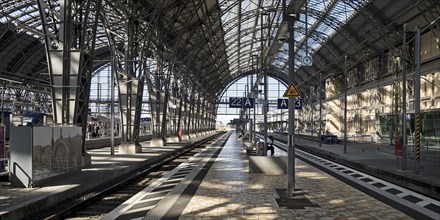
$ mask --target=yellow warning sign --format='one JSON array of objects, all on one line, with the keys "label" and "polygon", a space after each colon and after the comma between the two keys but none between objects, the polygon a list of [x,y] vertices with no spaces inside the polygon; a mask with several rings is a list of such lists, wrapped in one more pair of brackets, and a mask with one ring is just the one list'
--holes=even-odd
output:
[{"label": "yellow warning sign", "polygon": [[298,91],[293,83],[292,82],[286,90],[283,96],[284,97],[296,97],[300,96],[299,92]]}]

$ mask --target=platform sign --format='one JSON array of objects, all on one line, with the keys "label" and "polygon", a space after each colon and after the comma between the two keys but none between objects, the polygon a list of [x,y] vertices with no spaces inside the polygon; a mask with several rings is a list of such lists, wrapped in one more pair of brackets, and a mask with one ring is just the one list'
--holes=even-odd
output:
[{"label": "platform sign", "polygon": [[232,108],[242,108],[243,104],[243,99],[240,97],[241,98],[237,97],[229,97],[229,107]]},{"label": "platform sign", "polygon": [[255,99],[253,98],[234,97],[233,97],[230,97],[229,100],[229,107],[232,108],[254,108],[255,103]]},{"label": "platform sign", "polygon": [[278,99],[277,102],[277,108],[280,109],[288,109],[288,99]]},{"label": "platform sign", "polygon": [[253,98],[243,98],[243,108],[254,108],[255,99]]},{"label": "platform sign", "polygon": [[302,108],[302,99],[300,97],[296,97],[295,100],[295,109],[297,110],[301,110]]},{"label": "platform sign", "polygon": [[[277,108],[280,109],[288,109],[288,99],[278,99],[277,102]],[[295,109],[297,110],[301,110],[302,108],[302,99],[300,97],[296,97],[295,100]]]}]

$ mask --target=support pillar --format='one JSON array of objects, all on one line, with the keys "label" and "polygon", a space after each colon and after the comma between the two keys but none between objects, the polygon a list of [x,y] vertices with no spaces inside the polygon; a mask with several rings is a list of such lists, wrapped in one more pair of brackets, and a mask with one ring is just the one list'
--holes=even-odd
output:
[{"label": "support pillar", "polygon": [[[142,152],[142,148],[139,142],[139,134],[140,120],[144,79],[142,76],[143,72],[138,72],[142,62],[137,62],[136,60],[142,61],[138,54],[143,50],[142,44],[134,43],[139,41],[137,33],[141,27],[139,25],[135,17],[129,16],[126,21],[125,40],[124,50],[125,52],[123,59],[119,61],[125,68],[117,78],[117,81],[119,89],[119,105],[121,117],[121,144],[119,148],[119,153],[124,154],[133,154]],[[136,7],[132,2],[128,2],[128,8],[130,8],[134,11],[136,11]]]},{"label": "support pillar", "polygon": [[[45,48],[52,89],[52,110],[54,123],[58,125],[70,125],[77,126],[82,128],[82,139],[81,143],[82,159],[82,167],[87,167],[91,165],[91,160],[85,147],[85,143],[87,120],[90,85],[96,37],[96,32],[98,19],[101,8],[101,0],[96,1],[86,0],[81,2],[68,0],[59,1],[60,7],[56,8],[50,7],[41,0],[37,0],[38,7],[42,24],[42,30],[45,36]],[[54,35],[50,30],[59,30],[58,34]],[[48,22],[47,17],[58,19]],[[85,13],[72,13],[75,11],[81,11]]]}]

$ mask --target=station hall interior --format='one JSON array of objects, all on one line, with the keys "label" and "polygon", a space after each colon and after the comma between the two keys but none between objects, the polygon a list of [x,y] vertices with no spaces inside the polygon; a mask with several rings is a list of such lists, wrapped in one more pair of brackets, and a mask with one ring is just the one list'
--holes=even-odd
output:
[{"label": "station hall interior", "polygon": [[[0,0],[0,85],[1,89],[0,172],[9,174],[13,147],[9,144],[12,138],[41,137],[34,145],[54,144],[59,137],[69,137],[71,149],[62,151],[70,161],[53,165],[63,171],[44,174],[50,177],[64,173],[63,166],[75,171],[92,164],[86,141],[106,138],[114,156],[116,146],[120,154],[135,154],[143,151],[140,142],[148,140],[158,146],[189,139],[202,133],[233,130],[250,134],[261,133],[288,132],[291,113],[280,105],[293,84],[299,95],[294,103],[298,107],[294,112],[294,132],[322,141],[322,135],[336,136],[339,144],[349,141],[378,144],[381,151],[397,155],[403,150],[410,159],[432,157],[428,163],[439,169],[440,153],[440,0],[186,0]],[[55,151],[38,159],[57,158]],[[22,145],[33,144],[20,139]],[[31,153],[19,147],[20,151]]]}]

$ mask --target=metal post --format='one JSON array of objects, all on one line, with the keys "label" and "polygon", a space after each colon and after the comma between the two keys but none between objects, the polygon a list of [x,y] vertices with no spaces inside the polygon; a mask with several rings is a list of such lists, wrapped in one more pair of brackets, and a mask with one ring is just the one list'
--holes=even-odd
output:
[{"label": "metal post", "polygon": [[97,111],[96,116],[100,115],[100,111],[101,95],[101,83],[98,82],[97,85]]},{"label": "metal post", "polygon": [[263,39],[263,12],[261,12],[260,29],[260,41],[261,39],[260,45],[261,49],[260,62],[261,63],[260,68],[261,71],[260,74],[264,74],[264,96],[263,107],[264,127],[264,139],[263,156],[267,156],[267,132],[268,128],[267,123],[267,75],[264,71],[264,67],[263,50],[264,52],[263,46],[264,48]]},{"label": "metal post", "polygon": [[[253,76],[256,72],[256,68],[254,69],[254,57],[258,64],[257,56],[258,57],[257,55],[252,55],[252,69],[254,70],[252,75],[251,74],[251,79],[252,91],[253,97],[256,101],[258,97],[257,94],[258,94],[257,92],[253,90],[253,84],[254,84],[253,80]],[[255,103],[253,111],[253,121],[252,126],[253,134],[255,137],[256,125],[256,109],[257,111],[256,104],[257,104],[255,100]]]},{"label": "metal post", "polygon": [[319,136],[318,134],[319,147],[322,147],[321,139],[322,133],[322,72],[320,72],[319,79],[319,89],[318,93],[319,97]]},{"label": "metal post", "polygon": [[0,125],[4,125],[5,124],[4,121],[4,102],[5,90],[6,88],[4,84],[2,87],[2,93],[1,98],[2,96],[1,103],[1,115],[0,117],[1,121]]},{"label": "metal post", "polygon": [[115,93],[114,91],[115,85],[114,86],[115,80],[115,63],[114,59],[112,59],[111,74],[111,80],[110,84],[111,92],[111,101],[110,105],[111,109],[111,118],[110,116],[111,124],[111,155],[114,155],[114,134],[115,118],[114,120],[115,115],[114,111]]},{"label": "metal post", "polygon": [[[244,122],[244,126],[243,127],[244,133],[247,133],[248,131],[247,114],[247,110],[244,106],[244,104],[243,102],[242,107],[243,105],[241,113],[243,119],[242,121]],[[242,102],[246,101],[244,100],[246,97],[246,84],[245,86],[245,91],[243,93],[243,100]]]},{"label": "metal post", "polygon": [[[287,183],[287,196],[292,197],[295,189],[295,131],[295,127],[294,123],[295,119],[295,98],[289,96],[288,103],[288,110],[289,114],[288,123],[289,128],[288,129],[288,150]],[[294,28],[295,16],[289,16],[288,19],[289,41],[289,79],[290,83],[294,83],[294,66],[295,68],[294,59],[295,55],[294,46]],[[283,7],[285,7],[285,1],[283,1]]]},{"label": "metal post", "polygon": [[314,88],[312,85],[310,88],[310,97],[309,95],[310,99],[311,113],[311,143],[315,142],[314,141],[313,131],[314,129],[314,114],[313,112],[314,108],[313,97]]},{"label": "metal post", "polygon": [[[279,130],[283,132],[284,132],[284,126],[283,109],[280,109],[280,128]],[[278,97],[282,97],[280,94],[280,88],[281,90],[280,86],[280,83],[278,83]]]},{"label": "metal post", "polygon": [[267,147],[268,129],[268,78],[266,70],[264,73],[264,111],[264,131],[265,129],[264,137],[265,141],[264,156],[268,155],[267,154]]},{"label": "metal post", "polygon": [[406,28],[407,24],[405,23],[403,27],[403,46],[402,50],[403,50],[401,62],[402,62],[402,126],[403,138],[402,159],[402,170],[404,171],[406,170],[407,156],[406,154],[407,150],[407,144],[406,123],[406,110],[407,106],[406,101],[406,73],[407,75],[406,68],[406,51],[407,53],[406,46]]},{"label": "metal post", "polygon": [[348,88],[347,81],[347,55],[345,55],[344,58],[344,137],[344,149],[343,153],[346,154],[347,152],[347,102],[347,92]]},{"label": "metal post", "polygon": [[420,66],[421,40],[421,32],[420,27],[416,27],[415,46],[415,57],[414,55],[415,63],[414,89],[415,93],[414,98],[415,121],[415,146],[416,158],[417,162],[416,173],[419,174],[420,172],[420,141],[421,137],[420,130],[420,80],[421,77],[420,74]]},{"label": "metal post", "polygon": [[[253,141],[255,140],[254,133],[255,133],[254,126],[254,119],[251,119],[250,127],[250,131],[251,141]],[[251,86],[249,90],[249,96],[252,98],[254,98],[253,87],[253,74],[252,72],[250,79],[250,86]],[[255,115],[255,100],[254,103],[254,107],[253,109],[249,109],[249,118],[251,118],[251,112],[252,110]]]}]

